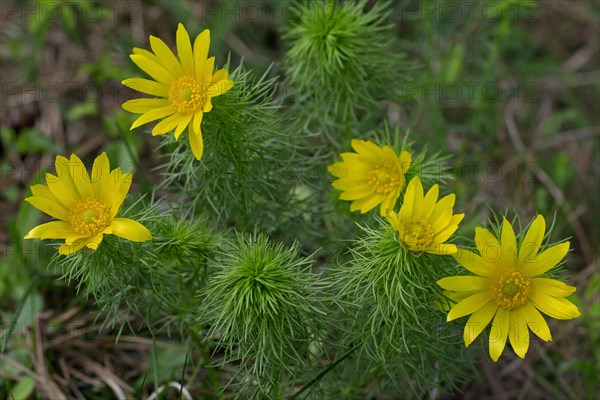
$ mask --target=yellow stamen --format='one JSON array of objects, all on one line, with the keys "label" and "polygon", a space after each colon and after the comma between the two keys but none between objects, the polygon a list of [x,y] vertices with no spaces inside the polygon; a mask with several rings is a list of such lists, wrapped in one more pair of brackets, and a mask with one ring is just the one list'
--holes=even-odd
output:
[{"label": "yellow stamen", "polygon": [[184,113],[195,112],[205,105],[206,99],[202,84],[199,84],[195,79],[190,76],[184,76],[171,83],[169,90],[169,100],[172,106],[177,108],[178,113]]},{"label": "yellow stamen", "polygon": [[492,285],[491,283],[492,292],[495,302],[501,307],[507,309],[511,309],[519,307],[526,303],[531,292],[531,284],[530,279],[525,273],[518,269],[512,268],[507,271],[500,273],[492,279]]},{"label": "yellow stamen", "polygon": [[397,189],[400,183],[401,177],[397,167],[390,163],[382,163],[377,165],[369,172],[368,179],[369,184],[377,194],[386,194],[391,192],[392,190]]},{"label": "yellow stamen", "polygon": [[86,199],[78,202],[70,212],[69,221],[74,231],[78,234],[94,236],[102,232],[102,230],[109,225],[109,218],[107,208],[95,199]]},{"label": "yellow stamen", "polygon": [[433,240],[433,233],[431,225],[425,220],[414,216],[404,222],[403,226],[401,239],[402,243],[410,249],[413,250],[423,249],[431,244]]}]

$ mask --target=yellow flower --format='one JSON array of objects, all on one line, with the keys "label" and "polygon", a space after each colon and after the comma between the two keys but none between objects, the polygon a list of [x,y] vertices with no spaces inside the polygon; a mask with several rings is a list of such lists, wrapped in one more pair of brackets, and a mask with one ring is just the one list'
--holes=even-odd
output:
[{"label": "yellow flower", "polygon": [[398,214],[392,211],[387,215],[387,219],[395,230],[397,239],[402,246],[411,252],[425,252],[435,254],[446,255],[456,253],[457,249],[456,245],[445,243],[457,229],[465,214],[453,214],[455,195],[451,194],[444,197],[438,201],[439,187],[435,185],[424,195],[423,187],[419,177],[414,177],[408,184],[404,197],[403,203]]},{"label": "yellow flower", "polygon": [[46,173],[46,185],[38,184],[31,187],[33,196],[24,199],[35,207],[58,220],[39,225],[28,232],[24,239],[65,239],[65,243],[59,249],[59,253],[65,255],[76,252],[85,246],[95,250],[102,240],[104,234],[113,234],[132,241],[143,242],[153,238],[147,228],[135,221],[125,218],[115,218],[129,190],[131,183],[131,173],[121,173],[120,167],[111,171],[107,153],[102,153],[94,162],[91,178],[81,160],[74,153],[70,159],[60,156],[56,156],[55,165],[57,176]]},{"label": "yellow flower", "polygon": [[339,198],[343,200],[352,201],[350,208],[352,212],[358,210],[363,214],[380,205],[380,212],[383,217],[394,207],[404,184],[404,176],[411,163],[411,154],[404,150],[398,157],[390,146],[380,147],[370,141],[353,139],[351,144],[356,153],[344,153],[340,155],[343,161],[334,163],[328,167],[328,171],[339,179],[332,183],[333,187],[343,191]]},{"label": "yellow flower", "polygon": [[176,140],[189,125],[189,138],[193,155],[199,160],[203,153],[203,142],[201,128],[203,114],[212,110],[212,97],[218,96],[228,91],[234,84],[228,77],[228,70],[220,69],[213,74],[215,57],[207,58],[210,44],[210,31],[206,29],[196,37],[192,50],[190,38],[184,26],[180,22],[176,35],[178,59],[162,40],[153,36],[149,37],[152,52],[135,47],[130,59],[155,80],[136,78],[123,80],[123,84],[137,91],[158,97],[156,98],[140,98],[127,101],[122,106],[125,110],[142,115],[132,124],[131,129],[156,120],[163,119],[152,130],[152,135],[160,135],[175,129]]},{"label": "yellow flower", "polygon": [[514,231],[510,223],[504,218],[501,234],[500,243],[487,229],[476,228],[475,240],[479,255],[472,252],[460,249],[454,257],[463,267],[478,276],[459,276],[442,278],[437,283],[443,288],[449,291],[449,297],[458,302],[451,309],[447,317],[449,321],[471,314],[464,330],[464,344],[468,347],[493,319],[492,328],[489,339],[489,354],[493,360],[497,361],[504,349],[508,338],[515,352],[519,357],[524,358],[529,346],[529,329],[544,341],[552,340],[549,328],[540,311],[554,318],[566,320],[581,316],[576,306],[564,298],[572,293],[577,289],[557,280],[547,278],[543,275],[560,262],[569,250],[569,242],[558,244],[539,253],[545,230],[545,219],[539,214],[529,228],[518,246]]}]

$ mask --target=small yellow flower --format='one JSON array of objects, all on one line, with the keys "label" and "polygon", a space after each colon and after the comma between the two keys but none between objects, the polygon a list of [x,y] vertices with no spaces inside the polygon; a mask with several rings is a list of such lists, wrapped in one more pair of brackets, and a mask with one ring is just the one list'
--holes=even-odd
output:
[{"label": "small yellow flower", "polygon": [[58,220],[39,225],[28,232],[24,239],[65,239],[65,243],[59,249],[59,253],[65,255],[76,252],[85,246],[95,250],[102,240],[104,234],[113,234],[132,241],[141,242],[152,239],[149,230],[139,223],[127,218],[115,218],[129,190],[131,183],[131,173],[121,173],[120,167],[111,171],[107,153],[102,153],[94,162],[91,178],[82,162],[74,153],[70,159],[60,156],[56,156],[55,165],[57,176],[46,173],[46,185],[38,184],[31,187],[33,196],[24,199],[35,207]]},{"label": "small yellow flower", "polygon": [[457,249],[456,245],[445,243],[457,229],[465,214],[453,214],[455,195],[451,194],[444,197],[438,201],[439,187],[435,185],[424,195],[423,187],[419,177],[414,177],[408,184],[404,197],[403,203],[398,214],[392,211],[386,217],[396,232],[399,243],[408,250],[414,252],[425,252],[435,254],[446,255],[456,253]]},{"label": "small yellow flower", "polygon": [[142,114],[132,125],[131,129],[156,120],[163,119],[152,130],[153,135],[164,134],[174,129],[176,141],[188,125],[190,143],[193,154],[199,160],[203,153],[203,142],[201,130],[202,115],[212,110],[212,97],[218,96],[228,91],[234,84],[228,77],[228,70],[220,69],[213,74],[215,57],[208,58],[210,42],[210,33],[208,28],[197,36],[192,47],[189,35],[184,26],[180,23],[176,35],[178,59],[162,40],[153,36],[149,37],[152,52],[135,47],[130,59],[155,80],[136,78],[123,80],[122,84],[143,93],[155,96],[158,98],[140,98],[127,101],[122,106],[126,111]]},{"label": "small yellow flower", "polygon": [[519,357],[524,358],[529,346],[529,330],[545,341],[552,340],[549,328],[540,311],[554,318],[565,320],[579,317],[580,313],[576,306],[565,298],[577,289],[557,280],[547,278],[543,275],[560,262],[569,250],[569,242],[560,243],[539,253],[545,230],[545,219],[539,214],[529,228],[518,246],[514,231],[510,223],[504,218],[499,242],[491,232],[482,228],[476,228],[475,243],[480,255],[460,248],[454,257],[464,267],[477,276],[459,276],[443,278],[436,283],[447,290],[450,298],[457,302],[451,309],[446,319],[450,321],[471,314],[464,329],[465,346],[469,346],[493,319],[489,342],[489,354],[493,361],[497,361],[504,349],[508,338],[515,352]]},{"label": "small yellow flower", "polygon": [[404,176],[411,163],[411,154],[405,150],[398,157],[390,146],[380,147],[370,141],[353,139],[351,144],[356,153],[344,153],[340,154],[343,161],[334,163],[328,167],[328,171],[339,179],[332,183],[333,187],[343,191],[339,198],[343,200],[352,201],[350,208],[352,212],[358,210],[363,214],[380,205],[380,213],[383,217],[394,207],[404,185]]}]

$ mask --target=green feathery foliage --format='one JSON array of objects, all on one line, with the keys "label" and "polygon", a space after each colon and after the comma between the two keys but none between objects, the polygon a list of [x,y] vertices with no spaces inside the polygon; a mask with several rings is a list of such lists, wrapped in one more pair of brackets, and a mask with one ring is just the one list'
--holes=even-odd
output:
[{"label": "green feathery foliage", "polygon": [[[259,77],[242,64],[228,74],[235,86],[212,100],[212,111],[203,114],[202,129],[204,152],[199,162],[190,151],[188,134],[176,141],[171,134],[164,135],[158,150],[165,162],[157,168],[164,180],[146,196],[129,195],[120,216],[131,218],[150,230],[145,242],[134,242],[107,234],[95,252],[86,247],[68,256],[53,255],[49,267],[86,297],[95,300],[103,326],[122,327],[135,315],[153,337],[175,334],[176,339],[193,347],[181,370],[181,386],[196,386],[199,371],[205,370],[216,397],[298,399],[438,398],[472,375],[474,346],[466,352],[463,337],[464,322],[446,323],[450,301],[436,282],[442,278],[469,274],[450,256],[411,252],[399,245],[395,230],[374,210],[364,215],[350,212],[348,201],[340,201],[340,192],[330,186],[335,178],[327,172],[327,165],[339,160],[339,151],[350,150],[351,138],[370,139],[382,146],[391,146],[397,154],[407,150],[413,157],[400,191],[417,175],[425,188],[452,181],[447,155],[429,151],[422,138],[442,135],[425,135],[421,123],[411,135],[387,122],[429,120],[432,132],[446,132],[441,106],[429,101],[433,114],[410,109],[397,119],[387,111],[416,96],[402,94],[403,84],[409,82],[415,66],[398,48],[403,46],[390,19],[395,1],[369,1],[304,0],[293,2],[283,34],[287,49],[282,66],[284,88],[270,67]],[[421,77],[420,84],[439,74],[447,84],[458,80],[465,50],[462,45],[450,53],[448,66]],[[356,161],[369,179],[360,179],[353,198],[365,190],[378,190],[369,174],[376,171],[371,162]],[[474,105],[483,122],[492,107],[477,91]],[[517,213],[512,220],[518,244],[522,245],[525,230]],[[182,98],[207,95],[196,75],[194,91],[180,91]],[[492,212],[491,230],[499,237],[503,216]],[[445,62],[429,49],[422,59],[436,66]],[[163,105],[176,103],[173,83],[169,83],[168,97],[156,102]],[[550,246],[555,219],[545,234],[542,251]],[[565,260],[547,274],[561,279]],[[154,54],[147,65],[161,76],[171,72],[153,65]],[[490,71],[495,68],[498,46],[490,50]],[[127,152],[136,160],[136,149],[125,134]],[[216,43],[225,36],[222,28],[210,30]],[[464,239],[465,247],[477,252],[472,236]],[[176,52],[183,61],[186,51],[180,43]],[[464,104],[451,113],[462,119]],[[155,396],[159,396],[161,384],[155,375]],[[423,24],[431,25],[431,15],[424,15]],[[161,97],[165,97],[165,83],[159,83]],[[473,133],[489,123],[474,124]],[[84,192],[76,188],[74,194],[83,199]],[[166,50],[155,52],[159,62]],[[503,16],[499,28],[509,26]],[[1,341],[4,349],[12,334]],[[113,127],[118,134],[122,118]],[[404,201],[401,193],[394,210]],[[487,340],[481,338],[478,345],[484,348]],[[140,396],[147,390],[142,380]]]},{"label": "green feathery foliage", "polygon": [[[311,357],[311,342],[321,342],[327,319],[319,275],[310,272],[312,262],[310,258],[299,258],[297,245],[286,249],[282,244],[271,244],[263,234],[246,237],[238,234],[237,240],[223,251],[218,261],[217,270],[211,277],[200,295],[202,300],[202,314],[199,321],[208,325],[207,340],[213,340],[217,348],[223,347],[226,354],[224,362],[239,361],[241,369],[259,382],[261,392],[268,394],[277,385],[281,391],[286,374],[295,375],[303,371]],[[240,384],[245,384],[246,379],[241,378]]]},{"label": "green feathery foliage", "polygon": [[[405,251],[396,240],[394,230],[384,221],[378,218],[379,227],[360,226],[364,233],[353,244],[350,261],[334,269],[331,281],[343,310],[348,332],[340,339],[343,344],[364,342],[356,358],[366,357],[371,360],[369,368],[365,369],[367,376],[372,368],[383,374],[377,379],[383,379],[401,393],[413,392],[418,393],[431,387],[431,377],[436,376],[439,382],[438,390],[448,390],[447,385],[456,381],[457,375],[464,373],[466,360],[462,352],[462,334],[458,331],[453,332],[445,329],[445,315],[441,298],[441,290],[434,282],[458,269],[452,257],[410,252]],[[371,379],[378,377],[371,375]]]},{"label": "green feathery foliage", "polygon": [[[104,325],[119,326],[128,314],[138,315],[152,329],[159,327],[170,327],[173,323],[180,332],[191,322],[198,305],[194,293],[202,287],[208,273],[208,260],[214,257],[224,240],[222,236],[213,232],[198,218],[188,218],[185,212],[175,209],[170,212],[159,212],[159,203],[145,203],[142,197],[122,214],[145,225],[153,234],[153,242],[135,243],[108,234],[96,251],[85,249],[66,257],[55,254],[48,267],[60,274],[67,283],[76,282],[78,290],[82,289],[85,297],[92,297],[104,312]],[[160,324],[151,326],[159,320]]]},{"label": "green feathery foliage", "polygon": [[377,116],[382,116],[379,101],[396,97],[395,92],[400,82],[406,82],[409,66],[402,53],[390,51],[394,36],[393,26],[387,22],[391,10],[389,1],[371,3],[370,7],[367,0],[338,3],[332,1],[303,1],[294,6],[289,23],[283,34],[289,48],[284,64],[289,86],[289,100],[294,101],[297,111],[310,120],[317,120],[322,128],[332,128],[336,124],[346,131],[345,138],[356,129],[355,123],[363,116],[373,113]]},{"label": "green feathery foliage", "polygon": [[166,136],[162,147],[170,158],[160,169],[165,178],[161,186],[174,193],[174,201],[196,211],[223,227],[235,226],[237,230],[250,232],[257,228],[266,233],[285,232],[294,218],[305,210],[306,199],[297,195],[297,186],[303,184],[300,172],[310,167],[309,159],[300,153],[303,137],[298,132],[286,127],[286,121],[278,114],[278,106],[273,103],[273,94],[276,89],[276,78],[268,78],[268,71],[258,79],[252,78],[252,73],[240,65],[231,75],[234,85],[231,90],[213,100],[213,110],[205,116],[202,126],[205,149],[202,162],[198,162],[186,148],[183,152],[170,134]]}]

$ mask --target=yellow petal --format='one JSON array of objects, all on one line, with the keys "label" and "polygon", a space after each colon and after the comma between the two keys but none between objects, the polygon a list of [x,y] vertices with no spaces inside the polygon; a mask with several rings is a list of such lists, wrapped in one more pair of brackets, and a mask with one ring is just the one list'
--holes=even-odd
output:
[{"label": "yellow petal", "polygon": [[551,247],[547,249],[537,256],[535,259],[523,264],[524,271],[528,276],[533,277],[543,274],[558,264],[566,255],[569,249],[570,243],[568,242],[564,242]]},{"label": "yellow petal", "polygon": [[383,218],[384,217],[392,210],[393,210],[396,204],[397,200],[399,196],[399,190],[395,190],[391,192],[390,192],[381,204],[380,209],[380,214]]},{"label": "yellow petal", "polygon": [[396,231],[400,230],[399,229],[399,222],[397,214],[395,212],[391,211],[386,216],[386,218],[387,220],[394,229]]},{"label": "yellow petal", "polygon": [[411,180],[407,186],[404,196],[403,202],[398,215],[399,219],[402,221],[409,219],[413,215],[413,211],[415,207],[416,200],[415,199],[417,191],[417,186],[421,185],[418,177],[416,177]]},{"label": "yellow petal", "polygon": [[195,75],[197,80],[201,82],[204,78],[206,72],[204,71],[210,45],[210,32],[207,28],[195,38],[193,53],[195,62]]},{"label": "yellow petal", "polygon": [[490,279],[482,277],[474,276],[454,276],[440,279],[436,283],[443,288],[448,290],[457,291],[479,291],[491,288],[490,287]]},{"label": "yellow petal", "polygon": [[121,173],[120,168],[118,169],[121,174],[121,179],[119,179],[120,183],[118,191],[119,195],[124,196],[128,194],[133,179],[131,178],[133,177],[132,173]]},{"label": "yellow petal", "polygon": [[529,332],[526,321],[523,316],[520,308],[510,310],[510,316],[509,339],[512,347],[515,352],[520,358],[524,359],[529,347]]},{"label": "yellow petal", "polygon": [[85,246],[88,242],[90,238],[82,238],[72,242],[67,242],[59,247],[59,254],[64,255],[68,255],[73,253],[79,250]]},{"label": "yellow petal", "polygon": [[358,186],[369,185],[370,193],[374,193],[372,189],[367,180],[354,177],[353,178],[349,173],[348,176],[340,179],[336,181],[332,182],[332,186],[337,189],[344,191],[348,191],[353,189]]},{"label": "yellow petal", "polygon": [[94,162],[90,179],[91,179],[92,184],[95,197],[102,202],[104,201],[107,184],[109,183],[110,179],[110,163],[105,151],[96,158]]},{"label": "yellow petal", "polygon": [[538,215],[531,224],[520,244],[519,255],[519,261],[520,265],[524,265],[524,264],[534,260],[539,250],[544,237],[545,229],[545,221],[543,215]]},{"label": "yellow petal", "polygon": [[151,110],[141,115],[132,125],[130,129],[134,129],[142,125],[171,115],[176,113],[176,108],[170,105],[168,106],[159,108]]},{"label": "yellow petal", "polygon": [[351,211],[361,210],[359,211],[364,214],[375,208],[379,204],[383,201],[383,196],[375,194],[371,194],[373,195],[354,201],[351,205]]},{"label": "yellow petal", "polygon": [[97,248],[102,241],[103,239],[103,235],[102,233],[90,238],[86,244],[86,247],[91,248],[89,249],[97,250]]},{"label": "yellow petal", "polygon": [[458,249],[458,250],[454,257],[458,263],[471,272],[477,275],[486,277],[490,277],[494,274],[494,270],[478,255],[470,251],[462,249]]},{"label": "yellow petal", "polygon": [[402,151],[398,159],[401,169],[401,170],[404,175],[409,168],[412,161],[412,157],[410,153],[407,151]]},{"label": "yellow petal", "polygon": [[78,156],[72,153],[70,162],[73,167],[72,172],[72,177],[74,181],[75,186],[80,195],[82,199],[93,198],[94,194],[91,180],[89,175],[85,166]]},{"label": "yellow petal", "polygon": [[212,100],[209,96],[206,101],[202,110],[206,113],[211,111],[212,109]]},{"label": "yellow petal", "polygon": [[470,316],[464,328],[463,337],[466,347],[468,347],[481,333],[489,323],[494,316],[498,308],[495,302],[490,301]]},{"label": "yellow petal", "polygon": [[367,145],[373,149],[373,151],[380,153],[383,156],[379,158],[381,159],[379,160],[389,162],[392,164],[397,160],[397,156],[394,150],[389,146],[384,146],[384,147],[380,149],[375,143],[368,141],[367,140]]},{"label": "yellow petal", "polygon": [[505,217],[503,220],[501,234],[501,261],[505,268],[509,268],[516,265],[517,259],[517,246],[515,234],[512,226]]},{"label": "yellow petal", "polygon": [[510,316],[510,312],[503,308],[498,308],[491,328],[489,339],[489,352],[490,356],[495,363],[498,360],[505,347],[509,329]]},{"label": "yellow petal", "polygon": [[372,142],[367,140],[353,139],[351,142],[351,146],[360,156],[371,159],[374,161],[380,160],[382,155],[383,151],[382,149]]},{"label": "yellow petal", "polygon": [[152,236],[149,230],[144,226],[138,222],[127,218],[115,218],[104,232],[109,233],[126,239],[131,241],[140,242],[151,240]]},{"label": "yellow petal", "polygon": [[176,41],[178,56],[182,66],[183,70],[186,75],[193,75],[195,71],[194,68],[194,58],[193,54],[189,35],[183,24],[179,23],[178,28],[176,34]]},{"label": "yellow petal", "polygon": [[70,177],[58,177],[48,173],[46,175],[46,181],[48,188],[53,195],[58,199],[60,204],[66,209],[69,210],[80,200],[79,193],[77,193],[75,188],[73,184],[66,183]]},{"label": "yellow petal", "polygon": [[[141,78],[130,78],[122,81],[122,84],[128,87],[133,90],[143,93],[161,97],[168,97],[169,91],[169,86],[163,83]],[[130,102],[129,100],[126,104]],[[138,111],[131,111],[134,112]]]},{"label": "yellow petal", "polygon": [[220,95],[226,92],[232,88],[233,86],[233,81],[229,80],[224,80],[210,85],[207,89],[207,93],[206,91],[207,96],[211,97],[215,97]]},{"label": "yellow petal", "polygon": [[157,64],[161,64],[161,63],[157,56],[153,53],[145,49],[135,47],[134,49],[133,47],[133,54],[141,55],[144,56],[152,61]]},{"label": "yellow petal", "polygon": [[431,188],[424,197],[423,201],[415,205],[413,213],[414,216],[419,217],[426,221],[432,214],[438,199],[439,193],[439,185],[435,184]]},{"label": "yellow petal", "polygon": [[[193,131],[196,132],[200,133],[201,131],[201,124],[203,117],[203,113],[202,111],[198,111],[193,117],[192,126]],[[179,137],[176,133],[176,139]]]},{"label": "yellow petal", "polygon": [[440,255],[452,255],[456,254],[458,250],[457,246],[453,244],[441,243],[435,243],[422,250],[428,253]]},{"label": "yellow petal", "polygon": [[352,188],[341,193],[339,199],[344,200],[351,200],[349,201],[360,199],[367,196],[371,195],[373,192],[371,186],[366,183],[361,182],[354,186]]},{"label": "yellow petal", "polygon": [[37,226],[30,230],[24,238],[25,239],[31,239],[35,238],[42,239],[63,239],[72,236],[77,235],[73,230],[71,226],[68,222],[60,221],[54,221],[46,223]]},{"label": "yellow petal", "polygon": [[45,197],[36,196],[32,196],[24,199],[29,203],[41,211],[53,217],[64,221],[68,221],[69,217],[68,211],[63,207],[61,203],[57,202],[53,202]]},{"label": "yellow petal", "polygon": [[46,199],[56,203],[60,203],[56,197],[52,194],[46,185],[41,184],[37,184],[30,187],[33,195],[37,197],[42,197],[46,198]]},{"label": "yellow petal", "polygon": [[[177,141],[179,137],[192,120],[194,116],[194,114],[187,114],[189,115],[184,115],[180,120],[174,132],[174,135],[175,137]],[[202,110],[197,113],[202,113]],[[199,126],[197,130],[200,130]]]},{"label": "yellow petal", "polygon": [[109,218],[111,219],[115,217],[127,195],[132,182],[132,173],[124,173],[118,168],[111,172],[111,188],[108,196],[105,200],[105,204],[109,205]]},{"label": "yellow petal", "polygon": [[[415,176],[411,181],[411,182],[415,181],[414,188],[414,199],[415,203],[419,203],[423,201],[424,197],[424,189],[421,181],[419,177]],[[413,213],[414,215],[414,210]]]},{"label": "yellow petal", "polygon": [[436,203],[432,213],[428,218],[432,228],[433,232],[439,232],[450,224],[452,220],[453,211],[453,207],[455,202],[455,194],[450,194],[445,196]]},{"label": "yellow petal", "polygon": [[463,300],[472,295],[472,293],[468,292],[459,292],[449,291],[445,290],[443,293],[445,297],[447,297],[452,300],[455,304]]},{"label": "yellow petal", "polygon": [[[77,166],[65,157],[58,155],[55,161],[56,176],[50,174],[46,174],[46,179],[48,187],[58,200],[69,210],[75,203],[78,202],[81,198],[74,181],[73,174],[74,170]],[[82,164],[78,166],[81,167]]]},{"label": "yellow petal", "polygon": [[141,114],[145,113],[152,110],[165,107],[171,105],[167,99],[159,98],[139,98],[130,100],[122,104],[122,108],[129,112]]},{"label": "yellow petal", "polygon": [[576,291],[576,288],[568,285],[560,281],[554,279],[542,278],[531,278],[532,291],[541,292],[550,296],[555,297],[565,297],[570,295]]},{"label": "yellow petal", "polygon": [[487,262],[491,264],[496,264],[500,263],[502,256],[502,249],[497,239],[486,229],[477,227],[475,230],[475,242],[476,246],[480,253],[481,257]]},{"label": "yellow petal", "polygon": [[580,312],[575,305],[566,299],[553,297],[541,292],[532,290],[530,296],[530,300],[537,309],[553,318],[564,320],[568,320],[576,318],[580,316]]},{"label": "yellow petal", "polygon": [[328,172],[336,177],[345,177],[347,174],[347,168],[344,162],[335,162],[327,167]]},{"label": "yellow petal", "polygon": [[458,228],[458,224],[461,222],[464,217],[464,213],[453,215],[449,223],[446,227],[434,234],[434,242],[438,243],[442,243],[449,239],[452,235]]},{"label": "yellow petal", "polygon": [[528,302],[523,305],[519,309],[524,320],[531,331],[535,334],[541,339],[547,342],[553,340],[548,326],[545,320],[542,315],[532,304]]},{"label": "yellow petal", "polygon": [[[178,113],[176,113],[167,117],[155,125],[155,126],[152,130],[152,135],[155,136],[159,135],[164,134],[174,129],[186,116]],[[191,113],[190,116],[191,119]]]},{"label": "yellow petal", "polygon": [[209,85],[211,81],[214,68],[215,57],[209,57],[205,62],[203,69],[203,76],[200,82],[204,85]]},{"label": "yellow petal", "polygon": [[137,54],[133,54],[129,56],[133,62],[141,69],[158,82],[168,85],[172,83],[176,79],[174,75],[170,72],[166,70],[163,66],[147,57],[143,55]]},{"label": "yellow petal", "polygon": [[195,124],[190,125],[192,128],[189,133],[189,139],[192,152],[197,160],[200,160],[203,154],[203,141],[202,134],[200,129],[196,130]]},{"label": "yellow petal", "polygon": [[57,155],[55,161],[56,178],[54,175],[50,175],[52,181],[55,181],[57,178],[67,186],[70,192],[74,193],[77,197],[78,193],[74,184],[74,181],[72,177],[72,171],[74,166],[72,165],[70,160],[63,156]]},{"label": "yellow petal", "polygon": [[491,300],[491,292],[488,290],[478,293],[474,294],[468,297],[461,301],[453,307],[450,311],[447,316],[447,320],[448,322],[461,317],[465,316],[474,312],[480,309],[485,306],[487,302]]},{"label": "yellow petal", "polygon": [[351,165],[355,163],[364,163],[367,167],[371,168],[371,162],[364,157],[356,153],[345,152],[340,154],[340,156],[344,162],[348,164],[349,165]]},{"label": "yellow petal", "polygon": [[169,47],[160,39],[154,36],[150,35],[149,39],[151,47],[156,56],[160,60],[160,64],[164,66],[169,72],[176,77],[183,75],[183,69],[181,65]]},{"label": "yellow petal", "polygon": [[225,69],[220,69],[214,73],[211,80],[211,83],[214,83],[229,79],[228,78],[228,71]]}]

